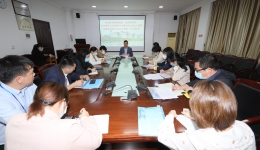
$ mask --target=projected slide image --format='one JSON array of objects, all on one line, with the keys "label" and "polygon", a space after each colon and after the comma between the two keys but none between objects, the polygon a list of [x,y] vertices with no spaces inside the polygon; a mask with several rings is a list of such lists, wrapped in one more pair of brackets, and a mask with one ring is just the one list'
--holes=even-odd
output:
[{"label": "projected slide image", "polygon": [[144,20],[100,20],[101,45],[112,46],[122,46],[124,40],[128,40],[130,46],[144,46]]}]

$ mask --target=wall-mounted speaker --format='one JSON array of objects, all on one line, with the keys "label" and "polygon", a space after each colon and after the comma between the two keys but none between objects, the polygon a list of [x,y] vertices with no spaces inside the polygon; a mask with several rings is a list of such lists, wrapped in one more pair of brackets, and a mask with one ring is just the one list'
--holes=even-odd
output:
[{"label": "wall-mounted speaker", "polygon": [[177,20],[177,15],[174,15],[173,20]]},{"label": "wall-mounted speaker", "polygon": [[80,13],[76,13],[76,18],[80,18]]}]

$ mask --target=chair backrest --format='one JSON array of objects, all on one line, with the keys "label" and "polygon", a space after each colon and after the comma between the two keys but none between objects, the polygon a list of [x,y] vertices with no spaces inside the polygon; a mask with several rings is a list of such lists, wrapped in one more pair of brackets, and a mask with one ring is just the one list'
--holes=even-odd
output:
[{"label": "chair backrest", "polygon": [[41,80],[43,80],[45,75],[49,68],[57,64],[51,63],[47,64],[46,64],[38,68],[39,76]]},{"label": "chair backrest", "polygon": [[89,50],[90,48],[90,44],[75,44],[74,46],[76,50],[77,53],[82,49],[84,48]]},{"label": "chair backrest", "polygon": [[[192,56],[192,51],[193,53],[194,49],[188,49],[188,52],[187,50],[185,57],[184,55],[185,59],[186,59]],[[184,52],[184,54],[185,54],[185,53]]]},{"label": "chair backrest", "polygon": [[238,81],[235,86],[233,90],[237,100],[238,107],[237,114],[237,118],[238,120],[242,120],[253,117],[260,116],[260,99],[259,101],[260,94],[260,90],[251,86],[249,86],[253,84],[251,83],[245,79],[242,81]]},{"label": "chair backrest", "polygon": [[223,55],[221,60],[220,61],[220,65],[229,64],[233,64],[237,58],[236,56],[232,55]]},{"label": "chair backrest", "polygon": [[38,75],[34,77],[34,79],[33,83],[37,86],[39,86],[40,85],[42,81]]},{"label": "chair backrest", "polygon": [[74,56],[73,50],[71,49],[66,49],[64,50],[56,50],[57,55],[58,59],[57,58],[57,62],[58,64],[60,60],[63,56],[68,55]]},{"label": "chair backrest", "polygon": [[210,54],[210,52],[206,51],[201,51],[199,56],[201,57],[207,54]]},{"label": "chair backrest", "polygon": [[201,52],[200,50],[193,50],[192,53],[192,58],[188,58],[188,59],[192,59],[193,60],[198,57],[200,56]]},{"label": "chair backrest", "polygon": [[196,63],[192,60],[187,60],[187,65],[189,66],[190,70],[190,79],[191,81],[195,79],[195,72],[194,63]]},{"label": "chair backrest", "polygon": [[220,61],[222,59],[223,55],[224,54],[218,53],[212,53],[212,55],[216,57],[217,61]]},{"label": "chair backrest", "polygon": [[252,72],[250,76],[250,78],[251,80],[260,81],[260,63]]},{"label": "chair backrest", "polygon": [[234,72],[244,69],[253,69],[255,66],[257,62],[257,60],[255,59],[241,57],[237,57],[237,58],[233,64],[235,65],[233,66],[231,71]]}]

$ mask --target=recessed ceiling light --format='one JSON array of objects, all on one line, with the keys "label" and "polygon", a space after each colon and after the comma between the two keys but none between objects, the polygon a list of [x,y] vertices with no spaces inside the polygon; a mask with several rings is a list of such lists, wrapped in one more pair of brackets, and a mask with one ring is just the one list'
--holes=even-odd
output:
[{"label": "recessed ceiling light", "polygon": [[96,6],[94,5],[91,7],[96,8]]},{"label": "recessed ceiling light", "polygon": [[163,8],[163,6],[159,6],[159,8]]},{"label": "recessed ceiling light", "polygon": [[26,8],[27,6],[23,4],[21,6],[22,8]]},{"label": "recessed ceiling light", "polygon": [[128,8],[128,6],[124,6],[124,8]]}]

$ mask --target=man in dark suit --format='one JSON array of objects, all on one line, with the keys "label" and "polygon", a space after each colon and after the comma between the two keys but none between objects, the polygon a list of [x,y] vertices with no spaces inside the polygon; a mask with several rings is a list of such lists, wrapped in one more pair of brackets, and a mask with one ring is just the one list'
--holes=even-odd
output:
[{"label": "man in dark suit", "polygon": [[119,54],[120,56],[123,55],[128,55],[130,57],[134,56],[133,55],[132,48],[130,47],[128,47],[128,42],[126,39],[124,42],[124,47],[121,47],[120,50]]},{"label": "man in dark suit", "polygon": [[[82,86],[83,84],[83,79],[88,80],[90,76],[86,75],[79,75],[74,72],[76,65],[76,61],[74,57],[66,55],[61,59],[59,64],[52,67],[48,69],[44,77],[44,82],[50,81],[57,82],[67,87],[68,89],[69,90],[77,86]],[[76,82],[71,82],[74,81]]]}]

